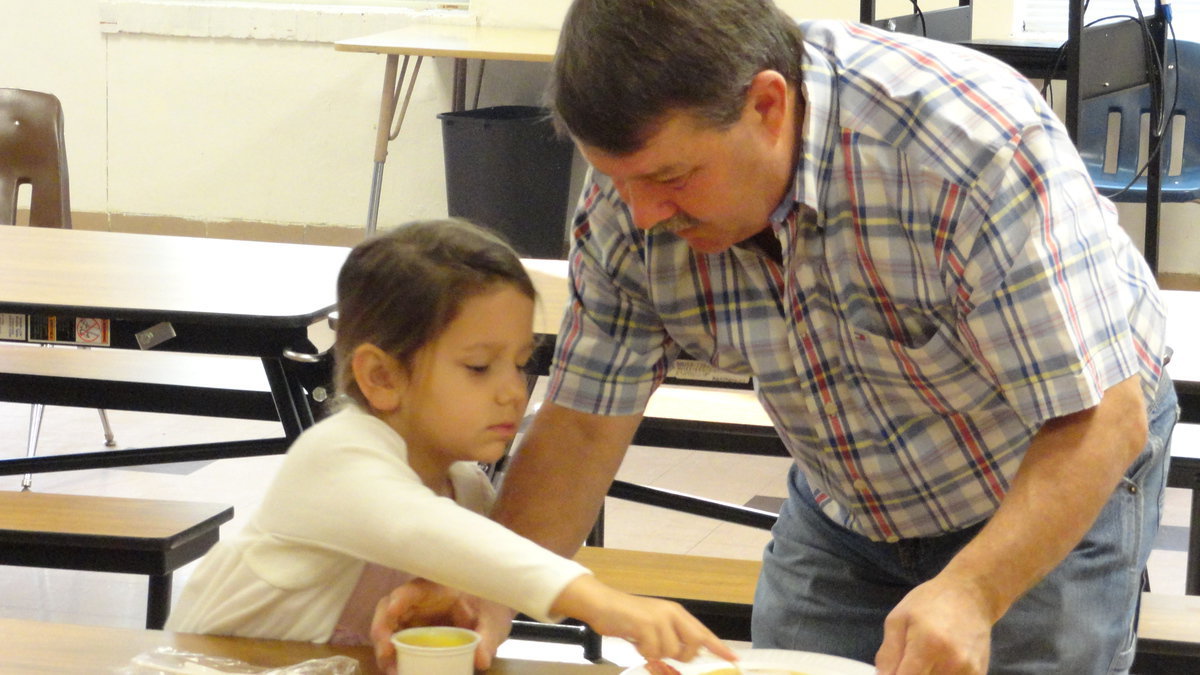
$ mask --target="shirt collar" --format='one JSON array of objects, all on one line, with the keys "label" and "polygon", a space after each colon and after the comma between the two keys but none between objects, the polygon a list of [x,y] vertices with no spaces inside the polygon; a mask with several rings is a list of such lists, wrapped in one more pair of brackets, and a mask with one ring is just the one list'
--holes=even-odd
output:
[{"label": "shirt collar", "polygon": [[836,144],[836,139],[829,136],[838,129],[833,119],[836,109],[834,97],[834,69],[817,45],[806,41],[802,61],[803,80],[800,85],[800,93],[804,101],[803,119],[800,126],[801,151],[795,170],[792,189],[787,193],[771,215],[771,222],[778,227],[783,225],[791,214],[802,205],[819,212],[818,201],[825,172]]}]

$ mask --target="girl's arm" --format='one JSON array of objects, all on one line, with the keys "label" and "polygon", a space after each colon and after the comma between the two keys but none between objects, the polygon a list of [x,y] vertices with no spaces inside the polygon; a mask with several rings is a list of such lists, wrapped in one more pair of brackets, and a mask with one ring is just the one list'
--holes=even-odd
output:
[{"label": "girl's arm", "polygon": [[695,657],[702,646],[722,658],[733,660],[737,657],[728,647],[697,619],[675,602],[631,595],[614,589],[604,584],[591,575],[584,575],[571,582],[559,595],[552,606],[554,611],[583,621],[598,633],[624,639],[634,644],[641,655],[649,660],[667,658],[688,661]]}]

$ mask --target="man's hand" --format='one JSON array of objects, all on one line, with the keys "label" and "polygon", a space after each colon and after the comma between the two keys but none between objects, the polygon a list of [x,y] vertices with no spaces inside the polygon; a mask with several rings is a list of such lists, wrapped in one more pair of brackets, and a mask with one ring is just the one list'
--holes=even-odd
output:
[{"label": "man's hand", "polygon": [[433,625],[446,625],[472,629],[481,634],[481,640],[476,652],[476,667],[480,669],[488,668],[500,643],[506,639],[510,628],[512,612],[506,608],[423,579],[416,579],[395,589],[378,602],[370,631],[377,663],[384,672],[393,675],[396,671],[395,651],[390,639],[393,633],[404,628]]},{"label": "man's hand", "polygon": [[965,674],[984,674],[988,671],[992,622],[989,618],[986,603],[979,597],[973,596],[968,587],[936,578],[915,588],[894,608],[885,621],[883,642],[876,655],[875,664],[880,675]]},{"label": "man's hand", "polygon": [[1098,406],[1047,421],[1034,437],[1007,494],[986,526],[947,565],[938,576],[912,590],[885,619],[883,643],[876,655],[877,670],[884,675],[909,675],[915,673],[985,673],[989,664],[991,628],[1014,602],[1059,565],[1092,526],[1126,469],[1145,445],[1148,425],[1139,379],[1134,376],[1106,390]]}]

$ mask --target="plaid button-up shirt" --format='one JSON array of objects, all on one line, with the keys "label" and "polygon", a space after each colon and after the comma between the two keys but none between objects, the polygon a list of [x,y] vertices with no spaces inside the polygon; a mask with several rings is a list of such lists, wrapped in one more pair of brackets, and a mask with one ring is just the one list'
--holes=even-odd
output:
[{"label": "plaid button-up shirt", "polygon": [[1004,496],[1033,436],[1045,421],[1096,405],[1107,388],[1138,374],[1148,401],[1163,368],[1164,312],[1152,275],[1117,220],[1113,205],[1097,195],[1063,127],[1032,86],[1007,66],[967,49],[839,22],[805,24],[803,150],[792,188],[770,221],[782,258],[744,244],[719,254],[697,254],[674,234],[639,231],[609,180],[596,174],[581,200],[570,261],[572,300],[560,333],[548,399],[574,409],[607,415],[639,413],[680,349],[725,370],[753,376],[758,395],[825,512],[838,523],[878,541],[927,536],[963,528],[990,517]]}]

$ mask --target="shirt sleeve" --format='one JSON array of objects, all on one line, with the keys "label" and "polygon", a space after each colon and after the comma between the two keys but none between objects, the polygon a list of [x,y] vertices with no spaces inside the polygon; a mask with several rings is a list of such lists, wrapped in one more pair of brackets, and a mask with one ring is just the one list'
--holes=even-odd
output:
[{"label": "shirt sleeve", "polygon": [[580,203],[569,262],[569,302],[558,334],[554,363],[548,385],[547,400],[578,411],[604,415],[623,415],[641,413],[654,389],[662,382],[669,365],[680,351],[671,340],[650,300],[650,281],[642,256],[646,253],[639,241],[642,233],[635,228],[609,180],[589,169],[588,182]]},{"label": "shirt sleeve", "polygon": [[402,441],[385,424],[361,412],[342,413],[310,429],[293,445],[256,518],[259,528],[284,541],[394,568],[509,606],[542,621],[558,620],[549,609],[566,585],[589,570],[426,488],[407,464]]},{"label": "shirt sleeve", "polygon": [[1120,231],[1114,206],[1096,192],[1061,126],[1048,124],[1026,128],[994,160],[977,182],[976,214],[963,220],[980,224],[977,230],[963,228],[970,236],[961,276],[951,296],[962,299],[959,332],[1023,420],[1031,426],[1096,405],[1106,389],[1134,375],[1142,375],[1143,390],[1150,398],[1162,366],[1164,313],[1152,277],[1139,254]]}]

